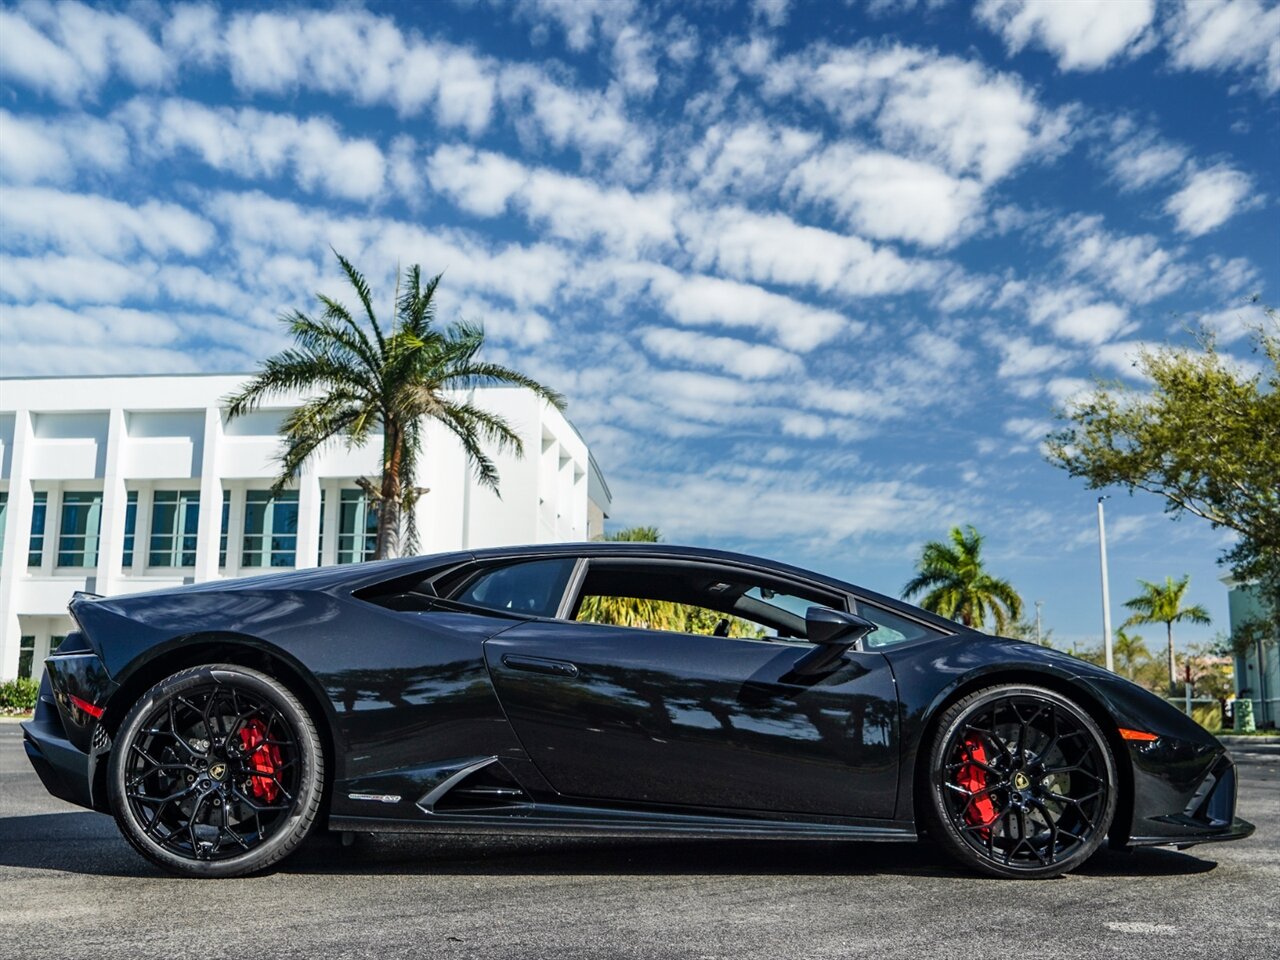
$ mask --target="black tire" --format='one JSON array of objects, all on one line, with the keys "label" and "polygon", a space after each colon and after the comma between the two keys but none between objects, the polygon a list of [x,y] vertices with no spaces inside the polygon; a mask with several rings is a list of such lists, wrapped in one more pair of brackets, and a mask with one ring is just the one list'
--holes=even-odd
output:
[{"label": "black tire", "polygon": [[185,669],[155,684],[131,709],[116,733],[108,771],[108,797],[122,835],[141,853],[166,871],[189,877],[212,878],[241,876],[261,871],[292,853],[313,829],[323,795],[324,757],[317,729],[301,703],[285,686],[266,674],[239,665],[215,664]]},{"label": "black tire", "polygon": [[1026,685],[999,685],[979,690],[962,698],[942,713],[928,749],[927,798],[923,812],[927,829],[951,857],[970,869],[1002,878],[1037,879],[1061,876],[1087,860],[1105,839],[1116,810],[1118,784],[1115,762],[1105,736],[1086,711],[1066,697],[1048,689]]}]

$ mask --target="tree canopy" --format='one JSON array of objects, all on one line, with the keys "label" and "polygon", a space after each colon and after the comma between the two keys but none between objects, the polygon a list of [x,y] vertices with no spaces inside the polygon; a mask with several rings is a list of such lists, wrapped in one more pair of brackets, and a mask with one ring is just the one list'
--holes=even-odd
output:
[{"label": "tree canopy", "polygon": [[920,606],[942,616],[962,622],[966,626],[981,630],[990,618],[997,633],[1004,634],[1022,615],[1021,597],[1008,581],[993,576],[985,569],[981,554],[983,538],[971,524],[965,528],[953,527],[949,534],[949,542],[931,541],[924,544],[916,575],[902,588],[904,600],[923,593]]},{"label": "tree canopy", "polygon": [[1253,329],[1249,340],[1255,360],[1247,367],[1222,353],[1213,334],[1201,331],[1195,351],[1163,346],[1140,350],[1134,365],[1150,386],[1139,390],[1116,383],[1099,382],[1093,392],[1058,414],[1065,425],[1047,439],[1047,459],[1095,489],[1114,486],[1150,492],[1164,498],[1167,512],[1177,515],[1190,514],[1238,534],[1237,543],[1220,557],[1240,583],[1256,582],[1269,622],[1258,626],[1280,635],[1280,316],[1268,307],[1261,325]]}]

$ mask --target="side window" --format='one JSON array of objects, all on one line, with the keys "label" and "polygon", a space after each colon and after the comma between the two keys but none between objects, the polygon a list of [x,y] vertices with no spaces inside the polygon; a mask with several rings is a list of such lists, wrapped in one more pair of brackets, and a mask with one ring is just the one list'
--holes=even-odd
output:
[{"label": "side window", "polygon": [[868,648],[884,647],[915,640],[942,637],[942,633],[917,622],[884,609],[857,601],[857,614],[877,624],[877,629],[868,635],[863,644]]},{"label": "side window", "polygon": [[748,571],[678,562],[591,561],[573,617],[581,622],[688,634],[747,639],[804,640],[806,636],[805,614],[811,605],[845,607],[839,598],[771,584]]},{"label": "side window", "polygon": [[460,603],[489,609],[542,617],[554,617],[556,613],[575,564],[574,558],[554,558],[507,565],[486,570],[468,580],[451,598]]}]

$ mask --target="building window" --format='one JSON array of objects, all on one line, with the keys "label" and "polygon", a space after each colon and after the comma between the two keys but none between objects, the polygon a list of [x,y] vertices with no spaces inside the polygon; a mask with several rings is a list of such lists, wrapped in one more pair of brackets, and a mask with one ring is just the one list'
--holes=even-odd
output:
[{"label": "building window", "polygon": [[33,567],[40,567],[43,562],[44,539],[46,523],[48,493],[43,491],[36,491],[33,496],[33,502],[29,543],[28,566]]},{"label": "building window", "polygon": [[222,496],[219,548],[219,567],[225,567],[228,547],[230,511],[231,501],[231,491],[223,489]]},{"label": "building window", "polygon": [[0,491],[0,561],[3,556],[4,532],[6,527],[8,495],[7,491]]},{"label": "building window", "polygon": [[122,567],[129,568],[133,566],[137,513],[138,495],[137,491],[128,491],[125,518],[125,524],[122,557]]},{"label": "building window", "polygon": [[323,553],[325,521],[326,491],[322,488],[319,492],[319,516],[317,555],[316,566],[324,566]]},{"label": "building window", "polygon": [[248,491],[246,495],[242,567],[296,567],[298,496],[296,491],[283,492],[273,497],[269,491]]},{"label": "building window", "polygon": [[372,560],[376,556],[378,523],[376,507],[371,506],[363,489],[343,489],[341,493],[337,563],[344,564]]},{"label": "building window", "polygon": [[57,635],[51,636],[50,641],[48,655],[52,656],[66,639],[66,635]]},{"label": "building window", "polygon": [[20,639],[18,669],[18,678],[31,678],[34,658],[35,637],[31,635],[22,635]]},{"label": "building window", "polygon": [[155,567],[189,567],[195,565],[199,514],[199,491],[155,491],[153,499],[148,565]]},{"label": "building window", "polygon": [[97,565],[98,543],[100,529],[102,492],[72,492],[63,493],[58,538],[57,567],[93,567]]}]

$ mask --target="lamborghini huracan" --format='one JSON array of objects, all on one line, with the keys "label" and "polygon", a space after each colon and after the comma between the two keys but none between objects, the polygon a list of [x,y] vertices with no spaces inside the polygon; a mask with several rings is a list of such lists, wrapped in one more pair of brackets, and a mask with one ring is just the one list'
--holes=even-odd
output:
[{"label": "lamborghini huracan", "polygon": [[1216,739],[1167,702],[1096,666],[1034,644],[993,637],[837,579],[745,555],[659,544],[593,543],[494,549],[283,573],[110,598],[78,593],[68,608],[78,627],[47,661],[35,716],[24,727],[26,752],[51,794],[114,817],[126,840],[159,867],[189,877],[228,877],[262,871],[293,852],[315,829],[597,836],[915,841],[925,836],[969,869],[1004,878],[1042,878],[1070,872],[1106,842],[1115,847],[1192,844],[1246,838],[1254,827],[1236,816],[1236,775],[1230,755]]}]

